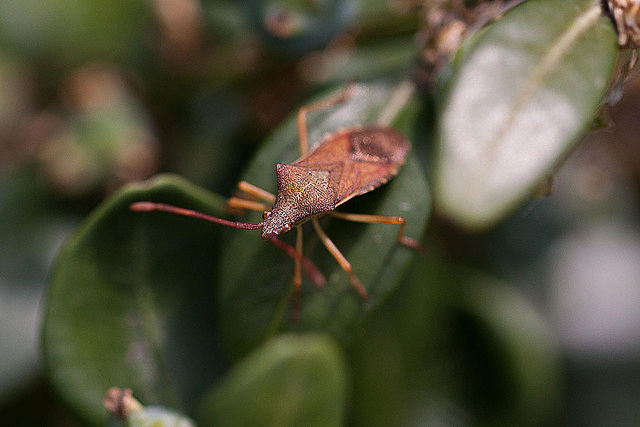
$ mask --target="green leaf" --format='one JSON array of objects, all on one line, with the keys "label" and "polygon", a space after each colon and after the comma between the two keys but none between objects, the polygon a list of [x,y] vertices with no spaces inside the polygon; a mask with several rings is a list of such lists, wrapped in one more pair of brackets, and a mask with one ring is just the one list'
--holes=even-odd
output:
[{"label": "green leaf", "polygon": [[118,61],[137,60],[143,47],[148,41],[145,30],[151,19],[151,4],[134,0],[105,1],[101,0],[6,0],[0,3],[0,44],[47,65],[49,74],[54,70],[67,70],[72,67],[91,61]]},{"label": "green leaf", "polygon": [[173,176],[162,176],[147,183],[128,186],[115,194],[89,217],[66,244],[58,256],[49,286],[42,332],[44,362],[51,381],[63,399],[79,417],[93,425],[104,425],[108,414],[102,406],[103,395],[111,387],[130,388],[144,404],[162,404],[182,411],[188,410],[223,369],[215,327],[216,308],[214,282],[218,227],[204,222],[165,213],[140,213],[129,211],[129,203],[142,200],[158,201],[214,213],[221,213],[222,199]]},{"label": "green leaf", "polygon": [[218,387],[205,399],[199,420],[199,426],[216,426],[220,425],[241,426],[339,426],[344,423],[348,383],[348,373],[344,359],[339,348],[331,338],[320,335],[282,335],[271,341],[235,366]]},{"label": "green leaf", "polygon": [[489,226],[503,217],[529,195],[570,149],[580,134],[591,121],[607,87],[616,57],[616,35],[610,21],[601,14],[601,2],[592,0],[529,0],[514,9],[470,40],[459,54],[459,62],[448,86],[449,91],[443,104],[439,121],[440,150],[434,188],[437,209],[465,227],[475,229]]},{"label": "green leaf", "polygon": [[[346,81],[354,76],[358,76],[359,81],[367,81],[398,73],[406,69],[407,65],[413,62],[419,53],[413,37],[399,37],[373,44],[361,46],[353,52],[344,60],[321,61],[313,62],[303,69],[309,79],[319,81],[325,84],[329,82],[336,83]],[[335,55],[341,55],[344,53],[340,52]]]},{"label": "green leaf", "polygon": [[[352,426],[434,425],[441,416],[437,413],[443,408],[438,403],[437,385],[447,387],[443,381],[442,364],[436,358],[440,342],[437,335],[450,333],[443,326],[443,314],[447,308],[454,275],[447,264],[437,255],[430,253],[428,257],[417,257],[397,290],[367,323],[367,333],[357,337],[349,350],[348,355],[353,377]],[[443,425],[455,425],[450,417]]]},{"label": "green leaf", "polygon": [[301,55],[322,48],[340,33],[355,18],[357,5],[353,0],[328,0],[318,3],[291,1],[269,0],[245,0],[245,9],[250,22],[269,47],[289,55]]},{"label": "green leaf", "polygon": [[[328,282],[324,289],[314,288],[307,278],[303,277],[301,319],[298,324],[291,321],[293,260],[268,242],[261,241],[258,232],[234,232],[222,255],[221,290],[221,330],[225,347],[231,357],[235,358],[245,354],[278,331],[301,330],[322,330],[344,342],[348,341],[367,314],[366,306],[351,285],[346,274],[328,253],[311,228],[305,226],[304,252],[327,277]],[[414,251],[396,243],[397,226],[361,224],[325,217],[321,221],[327,234],[351,263],[355,273],[370,293],[369,308],[377,307],[395,287]],[[384,110],[400,108],[392,124],[414,141],[424,137],[412,135],[412,127],[418,108],[415,98],[398,96],[390,103],[391,96],[406,93],[393,91],[398,86],[378,82],[356,86],[354,95],[349,102],[322,112],[313,112],[308,115],[309,140],[311,144],[320,139],[323,133],[336,131],[340,127],[376,122]],[[425,226],[429,204],[427,184],[415,155],[410,154],[406,164],[396,178],[380,188],[346,203],[340,211],[385,215],[401,215],[407,219],[406,235],[419,240]],[[242,178],[269,191],[276,191],[275,163],[290,163],[298,157],[298,138],[295,121],[291,118],[270,138],[248,166]],[[281,237],[295,245],[294,232]],[[259,213],[244,219],[254,222],[260,221]]]},{"label": "green leaf", "polygon": [[543,318],[519,292],[494,278],[450,263],[435,254],[425,258],[417,258],[397,291],[367,324],[367,332],[355,340],[348,353],[353,379],[352,425],[359,426],[425,425],[546,425],[558,414],[562,378],[557,347]]},{"label": "green leaf", "polygon": [[[449,334],[455,354],[453,376],[457,381],[458,392],[477,417],[488,419],[497,425],[509,425],[522,424],[522,420],[537,420],[530,425],[545,425],[557,416],[562,396],[562,380],[559,350],[547,323],[524,296],[515,289],[500,282],[495,278],[470,270],[459,275],[459,287],[451,308]],[[451,359],[450,349],[444,357]]]}]

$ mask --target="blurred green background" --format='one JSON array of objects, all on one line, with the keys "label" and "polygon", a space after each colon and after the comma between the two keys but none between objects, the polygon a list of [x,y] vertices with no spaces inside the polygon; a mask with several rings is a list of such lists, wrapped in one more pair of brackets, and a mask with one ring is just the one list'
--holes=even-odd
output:
[{"label": "blurred green background", "polygon": [[[353,78],[364,81],[386,76],[421,75],[418,66],[422,43],[427,38],[423,7],[430,1],[360,1],[84,0],[3,0],[0,4],[0,418],[10,425],[77,426],[44,379],[39,358],[39,335],[43,294],[54,255],[81,220],[107,196],[127,182],[149,178],[157,172],[174,172],[219,194],[230,195],[246,161],[269,132],[314,93]],[[554,195],[532,201],[488,233],[468,234],[436,219],[430,225],[426,243],[442,258],[506,282],[498,297],[494,287],[478,287],[478,294],[458,301],[461,314],[452,319],[450,329],[426,332],[444,337],[431,353],[436,360],[455,353],[463,380],[450,385],[489,413],[503,387],[479,391],[487,361],[495,361],[486,340],[473,341],[489,331],[476,330],[475,313],[494,328],[513,327],[507,320],[526,311],[558,359],[557,377],[549,383],[559,387],[549,391],[548,414],[540,418],[548,425],[630,426],[640,424],[640,119],[640,80],[630,81],[620,102],[606,111],[612,126],[589,134],[557,173]],[[449,402],[431,403],[435,421],[448,419],[449,425],[467,425],[463,410]],[[430,141],[413,141],[426,164]],[[372,321],[384,324],[394,315],[392,306]],[[429,93],[425,95],[426,111],[432,107]],[[362,351],[363,365],[373,361]],[[534,420],[523,420],[523,424],[540,425]],[[448,372],[441,381],[456,377]]]}]

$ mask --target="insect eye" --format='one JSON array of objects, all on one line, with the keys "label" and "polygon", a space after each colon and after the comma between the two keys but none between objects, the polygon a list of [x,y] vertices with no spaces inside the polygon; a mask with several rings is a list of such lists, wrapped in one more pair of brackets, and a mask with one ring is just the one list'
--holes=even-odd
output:
[{"label": "insect eye", "polygon": [[264,219],[268,218],[271,214],[271,212],[269,211],[264,211],[263,214],[263,219]]}]

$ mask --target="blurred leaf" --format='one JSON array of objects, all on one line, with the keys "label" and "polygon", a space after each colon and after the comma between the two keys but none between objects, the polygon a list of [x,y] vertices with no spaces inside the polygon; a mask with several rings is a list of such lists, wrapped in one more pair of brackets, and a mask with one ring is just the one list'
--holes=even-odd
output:
[{"label": "blurred leaf", "polygon": [[469,41],[466,48],[462,50],[442,108],[440,122],[440,155],[434,191],[438,209],[461,225],[471,228],[482,228],[495,223],[530,194],[534,187],[563,157],[586,126],[590,124],[597,107],[605,92],[616,57],[616,35],[610,21],[601,14],[601,4],[592,0],[530,0],[515,8]]},{"label": "blurred leaf", "polygon": [[148,111],[133,94],[126,82],[122,69],[104,64],[90,64],[78,68],[65,79],[63,95],[66,109],[53,130],[49,131],[38,153],[41,165],[50,187],[60,194],[75,196],[86,194],[92,190],[116,189],[124,183],[148,178],[156,172],[159,163],[158,144]]},{"label": "blurred leaf", "polygon": [[275,338],[240,362],[206,399],[203,405],[199,425],[204,426],[229,425],[234,426],[341,426],[344,422],[348,383],[348,374],[345,362],[339,348],[333,340],[321,335],[285,335]]},{"label": "blurred leaf", "polygon": [[356,13],[356,2],[352,0],[326,0],[322,2],[315,2],[283,0],[244,0],[247,14],[256,29],[270,47],[290,55],[299,55],[323,47],[355,18]]},{"label": "blurred leaf", "polygon": [[349,350],[349,359],[353,374],[353,426],[425,425],[460,425],[461,421],[455,422],[456,412],[446,411],[438,413],[444,399],[440,397],[442,388],[446,388],[446,377],[438,360],[441,342],[439,335],[443,333],[443,316],[447,309],[449,296],[455,280],[448,266],[440,257],[431,254],[427,257],[417,257],[397,290],[366,324],[366,332],[360,335]]},{"label": "blurred leaf", "polygon": [[216,40],[231,44],[239,37],[246,35],[246,27],[247,23],[242,6],[239,2],[233,1],[207,0],[201,0],[201,5],[206,29],[210,36]]},{"label": "blurred leaf", "polygon": [[[366,42],[372,40],[388,39],[402,34],[412,37],[421,29],[422,9],[420,3],[402,2],[383,2],[376,0],[359,0],[358,29],[356,36],[359,42]],[[379,58],[376,61],[383,59]]]},{"label": "blurred leaf", "polygon": [[141,200],[161,201],[214,213],[221,213],[222,199],[173,176],[162,176],[148,183],[127,186],[113,196],[90,216],[67,243],[57,258],[48,292],[42,334],[44,361],[51,381],[65,402],[83,419],[93,425],[104,425],[108,414],[102,406],[102,396],[112,386],[131,388],[144,404],[163,404],[182,411],[188,410],[223,368],[215,328],[215,288],[213,282],[219,228],[200,221],[163,213],[144,214],[129,211],[129,203]]},{"label": "blurred leaf", "polygon": [[74,218],[47,210],[47,197],[34,168],[23,165],[14,165],[0,171],[0,344],[0,405],[13,398],[34,382],[39,372],[39,347],[38,326],[40,319],[40,304],[51,263],[55,253],[77,225]]},{"label": "blurred leaf", "polygon": [[[346,274],[319,241],[312,230],[304,226],[306,239],[304,251],[328,278],[328,285],[323,289],[316,289],[303,277],[301,321],[296,324],[291,322],[289,309],[291,300],[293,260],[269,243],[261,241],[258,232],[234,232],[233,237],[224,250],[221,261],[224,267],[221,273],[221,330],[227,352],[233,358],[247,353],[277,331],[296,330],[321,330],[347,342],[367,314],[363,300],[353,289]],[[355,273],[370,293],[368,304],[372,308],[377,307],[395,287],[414,251],[396,243],[397,226],[360,224],[323,217],[325,231],[352,264]],[[348,202],[341,211],[385,215],[401,215],[407,219],[406,235],[419,239],[425,226],[429,202],[427,185],[415,155],[409,154],[408,161],[397,177],[379,189]],[[379,82],[365,85],[357,85],[353,98],[348,102],[324,112],[313,112],[308,116],[309,141],[318,141],[323,133],[350,126],[375,122],[387,107],[396,86]],[[269,191],[275,191],[275,163],[290,163],[298,157],[298,138],[295,120],[290,119],[268,140],[249,165],[242,178]],[[393,124],[413,141],[420,141],[424,136],[412,135],[414,119],[419,109],[414,99],[402,101],[400,111]],[[293,245],[294,232],[281,237]],[[253,213],[246,220],[258,223],[260,216]]]},{"label": "blurred leaf", "polygon": [[371,426],[404,425],[546,425],[558,412],[560,392],[560,373],[557,349],[550,336],[548,327],[521,294],[491,278],[454,266],[436,254],[426,259],[417,258],[397,291],[367,324],[365,332],[355,342],[349,352],[354,382],[354,425]]},{"label": "blurred leaf", "polygon": [[38,174],[35,168],[27,166],[12,168],[6,168],[0,176],[0,263],[3,267],[0,273],[0,280],[27,286],[41,287],[45,280],[50,262],[57,245],[67,232],[65,221],[58,218],[53,218],[46,209],[46,192],[39,180]]},{"label": "blurred leaf", "polygon": [[142,47],[145,41],[147,25],[150,18],[148,3],[135,0],[3,0],[0,4],[0,44],[48,66],[50,70],[67,69],[87,61],[104,61],[131,60],[135,59],[136,48]]},{"label": "blurred leaf", "polygon": [[300,68],[304,78],[313,82],[330,83],[337,84],[357,77],[359,82],[382,78],[389,75],[396,75],[406,71],[418,55],[418,50],[415,40],[410,37],[398,37],[393,39],[382,41],[378,43],[362,46],[352,50],[344,47],[338,47],[334,49],[327,49],[317,53],[308,55],[302,62]]},{"label": "blurred leaf", "polygon": [[11,426],[68,427],[82,427],[60,404],[60,400],[53,392],[42,375],[40,375],[26,389],[14,388],[14,396],[7,401],[0,402],[0,416],[4,425]]},{"label": "blurred leaf", "polygon": [[[450,323],[449,339],[453,345],[452,378],[456,378],[455,385],[458,395],[476,417],[486,420],[492,425],[546,425],[558,416],[561,392],[561,384],[559,350],[550,333],[550,328],[536,310],[519,292],[491,277],[486,277],[474,271],[466,271],[458,275],[459,286],[453,299],[449,315]],[[450,361],[452,355],[448,352],[443,357]]]},{"label": "blurred leaf", "polygon": [[247,158],[247,148],[249,144],[239,137],[240,131],[247,128],[247,108],[239,93],[226,89],[202,91],[189,107],[190,117],[180,134],[179,152],[170,156],[171,169],[195,183],[210,188],[227,188],[233,186],[236,182],[229,182],[231,177],[235,177],[239,174],[242,164]]},{"label": "blurred leaf", "polygon": [[37,328],[41,293],[28,287],[13,286],[0,279],[0,340],[2,344],[0,348],[0,402],[1,405],[35,381],[38,371],[38,351]]},{"label": "blurred leaf", "polygon": [[12,159],[12,155],[21,154],[11,152],[16,149],[8,144],[8,143],[20,120],[34,108],[34,94],[35,90],[30,69],[26,63],[21,62],[10,56],[5,55],[0,47],[0,144],[0,164]]}]

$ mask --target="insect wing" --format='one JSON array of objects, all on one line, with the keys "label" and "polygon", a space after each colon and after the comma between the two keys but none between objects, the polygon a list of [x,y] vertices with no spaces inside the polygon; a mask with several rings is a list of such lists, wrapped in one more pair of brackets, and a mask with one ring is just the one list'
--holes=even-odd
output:
[{"label": "insect wing", "polygon": [[329,185],[334,190],[336,207],[354,197],[368,192],[387,182],[398,173],[400,168],[404,163],[411,144],[398,132],[393,129],[375,126],[358,129],[348,129],[329,136],[307,155],[294,163],[296,166],[316,171],[326,171],[330,172]]}]

